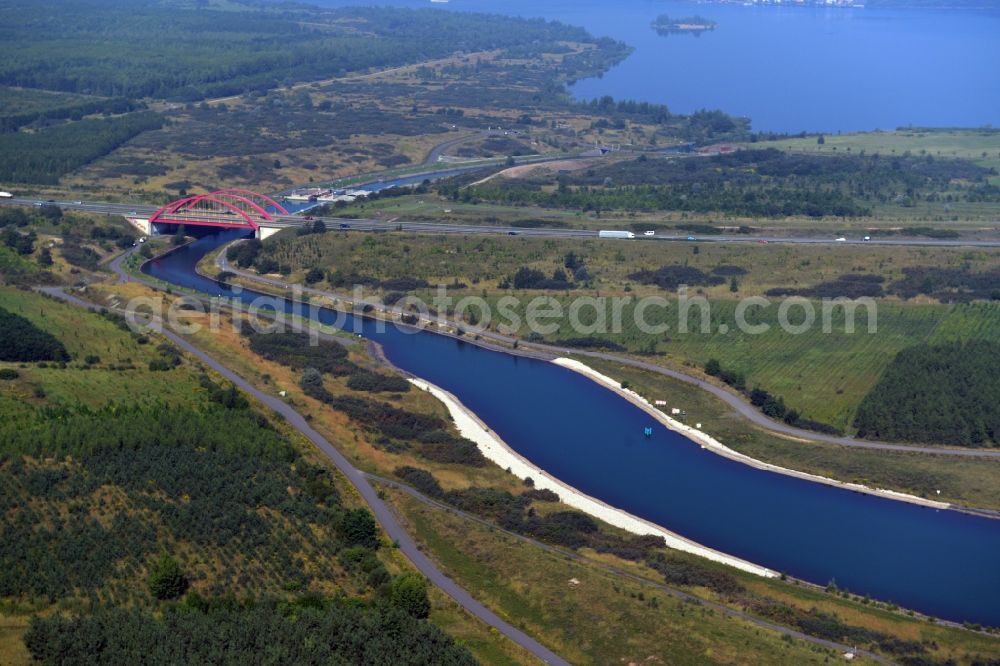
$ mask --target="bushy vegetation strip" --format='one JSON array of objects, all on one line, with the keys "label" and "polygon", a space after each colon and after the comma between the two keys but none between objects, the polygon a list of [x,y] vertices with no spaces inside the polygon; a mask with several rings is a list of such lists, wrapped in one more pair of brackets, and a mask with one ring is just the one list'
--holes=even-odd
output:
[{"label": "bushy vegetation strip", "polygon": [[196,599],[168,608],[161,616],[146,610],[102,607],[89,616],[34,618],[24,640],[34,658],[43,665],[95,663],[116,664],[135,663],[141,652],[141,662],[153,666],[186,663],[208,663],[237,666],[245,664],[366,664],[390,666],[437,664],[444,666],[463,666],[477,663],[470,653],[435,626],[394,606],[308,596],[293,602],[273,600],[238,602],[232,599],[206,600]]}]

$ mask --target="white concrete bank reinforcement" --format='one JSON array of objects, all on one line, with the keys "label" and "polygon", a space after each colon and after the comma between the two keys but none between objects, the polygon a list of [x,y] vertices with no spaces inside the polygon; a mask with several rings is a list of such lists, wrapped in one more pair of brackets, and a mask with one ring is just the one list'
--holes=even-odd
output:
[{"label": "white concrete bank reinforcement", "polygon": [[668,547],[690,553],[764,577],[777,577],[778,573],[766,568],[703,546],[652,523],[621,510],[610,506],[568,485],[537,467],[513,450],[452,394],[425,381],[412,378],[408,380],[417,387],[428,392],[445,404],[458,430],[462,436],[474,442],[486,458],[522,479],[530,477],[536,489],[547,489],[557,493],[563,503],[624,530],[641,535],[651,534],[662,537]]},{"label": "white concrete bank reinforcement", "polygon": [[679,433],[712,452],[759,469],[782,474],[847,490],[910,503],[934,509],[952,509],[952,505],[946,502],[932,500],[892,490],[873,488],[860,484],[846,482],[785,468],[756,459],[731,449],[702,431],[686,425],[670,417],[634,391],[622,388],[620,383],[600,373],[581,362],[567,358],[556,358],[552,362],[562,367],[578,372],[624,397],[670,429]]}]

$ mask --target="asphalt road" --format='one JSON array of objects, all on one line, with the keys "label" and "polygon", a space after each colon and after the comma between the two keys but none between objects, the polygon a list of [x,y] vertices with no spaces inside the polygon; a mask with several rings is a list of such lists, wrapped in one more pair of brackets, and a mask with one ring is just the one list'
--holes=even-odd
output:
[{"label": "asphalt road", "polygon": [[[434,234],[499,235],[550,238],[598,238],[598,229],[522,228],[491,224],[482,225],[443,223],[397,219],[388,222],[378,219],[322,218],[329,230],[376,231],[380,232],[397,231]],[[938,247],[965,247],[1000,248],[1000,239],[939,239],[908,237],[884,238],[875,237],[869,242],[856,237],[839,242],[832,236],[794,236],[726,235],[696,236],[697,242],[757,244],[762,243],[809,245],[864,245]],[[157,206],[138,204],[65,200],[53,200],[53,204],[65,210],[75,210],[100,214],[148,216],[158,210]],[[690,242],[685,234],[660,235],[650,237],[639,235],[630,242]],[[303,225],[303,217],[294,216],[278,216],[272,226],[283,228],[293,228]],[[0,205],[31,206],[45,200],[15,197],[0,200]]]},{"label": "asphalt road", "polygon": [[[444,574],[427,555],[422,552],[391,509],[379,496],[363,472],[359,470],[325,438],[310,426],[303,416],[278,397],[261,392],[241,377],[192,344],[187,338],[165,329],[163,335],[207,366],[281,416],[315,445],[348,479],[369,506],[389,539],[398,544],[399,549],[430,582],[442,590],[473,616],[493,627],[545,663],[569,666],[568,662],[533,638],[504,620],[475,599],[464,589]],[[44,293],[89,309],[96,309],[94,305],[65,292],[60,288],[42,288]],[[110,265],[121,277],[125,277],[119,265],[121,258]]]}]

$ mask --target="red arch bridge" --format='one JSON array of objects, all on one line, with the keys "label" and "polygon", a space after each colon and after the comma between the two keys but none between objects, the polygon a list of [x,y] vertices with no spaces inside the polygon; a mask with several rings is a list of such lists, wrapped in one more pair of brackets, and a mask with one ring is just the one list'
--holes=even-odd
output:
[{"label": "red arch bridge", "polygon": [[252,229],[258,237],[267,236],[292,222],[289,211],[271,197],[245,189],[229,188],[207,193],[189,196],[167,204],[151,215],[145,225],[147,233],[167,232],[166,225],[183,225],[187,227],[212,227]]}]

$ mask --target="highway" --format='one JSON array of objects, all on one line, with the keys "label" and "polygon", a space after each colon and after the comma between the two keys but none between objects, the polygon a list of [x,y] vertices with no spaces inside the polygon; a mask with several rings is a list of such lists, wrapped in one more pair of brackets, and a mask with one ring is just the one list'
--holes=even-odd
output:
[{"label": "highway", "polygon": [[[431,234],[500,235],[558,239],[598,238],[599,229],[555,228],[524,228],[492,224],[481,225],[422,221],[363,219],[316,217],[326,223],[328,230],[375,232],[399,231]],[[891,246],[1000,248],[1000,239],[940,239],[911,237],[873,238],[869,242],[857,237],[838,242],[834,236],[784,236],[740,234],[697,236],[697,242],[758,244],[845,245],[874,245]],[[153,214],[159,207],[146,204],[61,200],[44,200],[15,197],[0,200],[0,205],[32,206],[38,202],[50,203],[66,210],[115,215],[145,217]],[[638,235],[631,242],[689,242],[692,237],[686,234],[660,235],[651,237]],[[266,226],[277,228],[296,228],[306,223],[301,215],[279,216]]]}]

